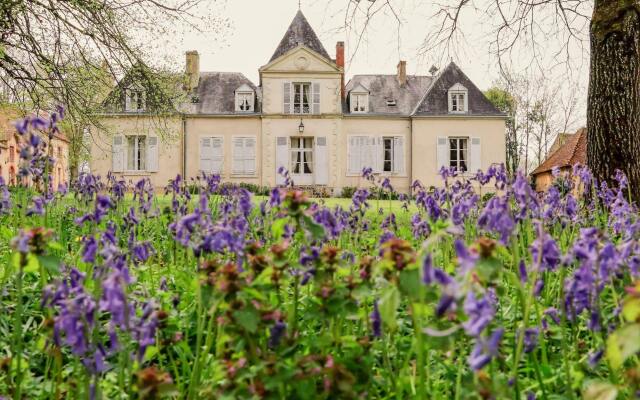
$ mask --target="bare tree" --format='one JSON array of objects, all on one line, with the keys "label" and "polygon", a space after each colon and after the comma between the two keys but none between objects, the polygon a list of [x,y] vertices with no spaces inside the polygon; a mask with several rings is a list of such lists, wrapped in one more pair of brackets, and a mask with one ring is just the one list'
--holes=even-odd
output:
[{"label": "bare tree", "polygon": [[[151,67],[146,43],[171,35],[176,26],[187,26],[190,30],[220,26],[222,19],[200,12],[201,0],[113,0],[65,1],[43,0],[5,0],[0,2],[0,85],[3,89],[4,100],[20,102],[27,111],[52,108],[60,103],[67,109],[68,121],[67,134],[72,142],[71,151],[78,151],[86,125],[102,127],[97,108],[105,98],[116,78],[121,78],[136,66],[138,80],[157,83],[157,70]],[[151,92],[158,103],[167,103],[170,99],[162,98],[173,95],[163,89]],[[77,164],[72,156],[72,172]],[[162,109],[157,112],[164,115],[168,110]],[[156,118],[160,124],[164,118]]]}]

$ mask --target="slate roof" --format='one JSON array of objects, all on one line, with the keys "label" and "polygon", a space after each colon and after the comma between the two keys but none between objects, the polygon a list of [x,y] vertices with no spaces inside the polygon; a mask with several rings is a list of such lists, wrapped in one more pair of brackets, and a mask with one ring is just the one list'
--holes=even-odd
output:
[{"label": "slate roof", "polygon": [[299,10],[290,25],[284,36],[272,56],[269,62],[271,62],[300,45],[304,45],[309,48],[318,53],[329,60],[332,60],[307,20],[301,11]]},{"label": "slate roof", "polygon": [[468,112],[460,115],[466,116],[470,115],[489,116],[504,116],[484,95],[477,87],[462,71],[453,61],[435,78],[435,80],[426,93],[415,111],[414,115],[423,116],[449,115],[448,94],[448,89],[457,83],[459,83],[468,89]]},{"label": "slate roof", "polygon": [[[247,78],[242,73],[232,72],[201,72],[199,83],[197,90],[198,103],[196,103],[194,112],[197,114],[238,114],[235,110],[235,90],[239,88],[243,85],[246,85],[253,89],[258,95],[256,86]],[[257,100],[254,106],[255,113],[259,111],[259,103]]]},{"label": "slate roof", "polygon": [[578,163],[585,165],[586,161],[587,133],[586,128],[580,128],[575,134],[567,135],[565,143],[554,152],[548,156],[546,160],[531,173],[534,176],[542,173],[551,171],[555,167],[563,168],[564,167],[570,167]]},{"label": "slate roof", "polygon": [[[345,90],[347,94],[353,89],[360,85],[369,90],[369,113],[351,115],[387,114],[396,115],[410,115],[423,95],[431,84],[433,78],[430,76],[422,76],[408,75],[406,84],[401,87],[396,75],[355,75],[347,84]],[[347,97],[344,109],[344,114],[350,114],[349,101],[349,97]],[[396,106],[391,106],[387,105],[387,99],[396,100]]]}]

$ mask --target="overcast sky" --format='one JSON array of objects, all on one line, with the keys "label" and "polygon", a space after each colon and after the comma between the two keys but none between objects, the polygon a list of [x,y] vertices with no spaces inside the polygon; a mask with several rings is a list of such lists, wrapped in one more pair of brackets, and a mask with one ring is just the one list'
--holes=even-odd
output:
[{"label": "overcast sky", "polygon": [[[496,56],[490,53],[491,27],[484,23],[479,23],[476,15],[466,13],[461,16],[459,25],[464,26],[464,37],[452,49],[453,54],[443,53],[423,55],[419,50],[428,32],[434,28],[438,21],[433,18],[433,2],[424,0],[392,0],[393,4],[402,21],[399,27],[394,16],[388,11],[378,14],[367,29],[360,46],[356,46],[362,30],[362,18],[350,29],[345,28],[345,8],[349,0],[301,0],[301,8],[331,57],[335,57],[335,45],[337,41],[346,41],[347,79],[355,74],[372,73],[395,74],[397,62],[401,59],[408,61],[408,74],[427,74],[430,67],[434,64],[441,68],[452,58],[472,80],[484,91],[500,76]],[[200,54],[200,66],[202,71],[240,71],[257,84],[259,67],[267,63],[298,10],[298,0],[206,0],[198,11],[223,18],[226,22],[217,26],[215,32],[201,33],[177,33],[175,37],[162,38],[156,50],[169,58],[169,63],[176,69],[184,69],[184,51],[197,50]],[[564,68],[558,67],[544,75],[557,82],[566,82],[565,92],[576,90],[583,92],[587,86],[588,70],[588,53],[573,48],[574,71],[569,78]],[[548,59],[534,60],[526,50],[515,55],[505,63],[513,71],[519,72],[536,65],[546,68],[556,63],[549,58],[552,49],[562,43],[558,38],[550,37],[543,44],[541,52]],[[361,0],[363,4],[370,4],[368,0]]]}]

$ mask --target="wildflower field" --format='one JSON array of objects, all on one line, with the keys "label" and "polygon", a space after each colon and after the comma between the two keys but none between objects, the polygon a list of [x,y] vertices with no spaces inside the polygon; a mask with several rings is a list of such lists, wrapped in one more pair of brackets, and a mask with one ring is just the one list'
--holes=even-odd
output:
[{"label": "wildflower field", "polygon": [[640,394],[640,245],[640,222],[636,207],[628,202],[626,177],[617,174],[615,188],[594,181],[587,169],[576,165],[570,178],[558,173],[556,183],[542,198],[535,194],[524,174],[508,177],[500,166],[464,178],[442,169],[443,187],[429,190],[416,181],[410,195],[391,205],[392,185],[362,171],[372,189],[358,189],[346,206],[313,201],[289,185],[274,189],[269,198],[256,199],[247,190],[227,185],[213,175],[186,182],[178,176],[161,194],[146,180],[130,183],[112,177],[85,176],[54,191],[47,180],[49,161],[46,136],[54,131],[58,113],[49,121],[28,118],[17,126],[24,140],[22,176],[34,180],[34,188],[9,188],[0,181],[0,398],[27,399],[369,399],[628,399]]}]

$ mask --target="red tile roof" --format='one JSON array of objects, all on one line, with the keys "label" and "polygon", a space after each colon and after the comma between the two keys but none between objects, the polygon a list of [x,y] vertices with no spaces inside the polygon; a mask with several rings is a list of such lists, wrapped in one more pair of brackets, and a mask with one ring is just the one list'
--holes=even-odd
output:
[{"label": "red tile roof", "polygon": [[585,128],[581,128],[574,134],[567,137],[565,143],[548,157],[543,163],[534,170],[531,174],[534,175],[550,171],[555,167],[570,167],[578,163],[585,165],[586,162],[587,132]]}]

